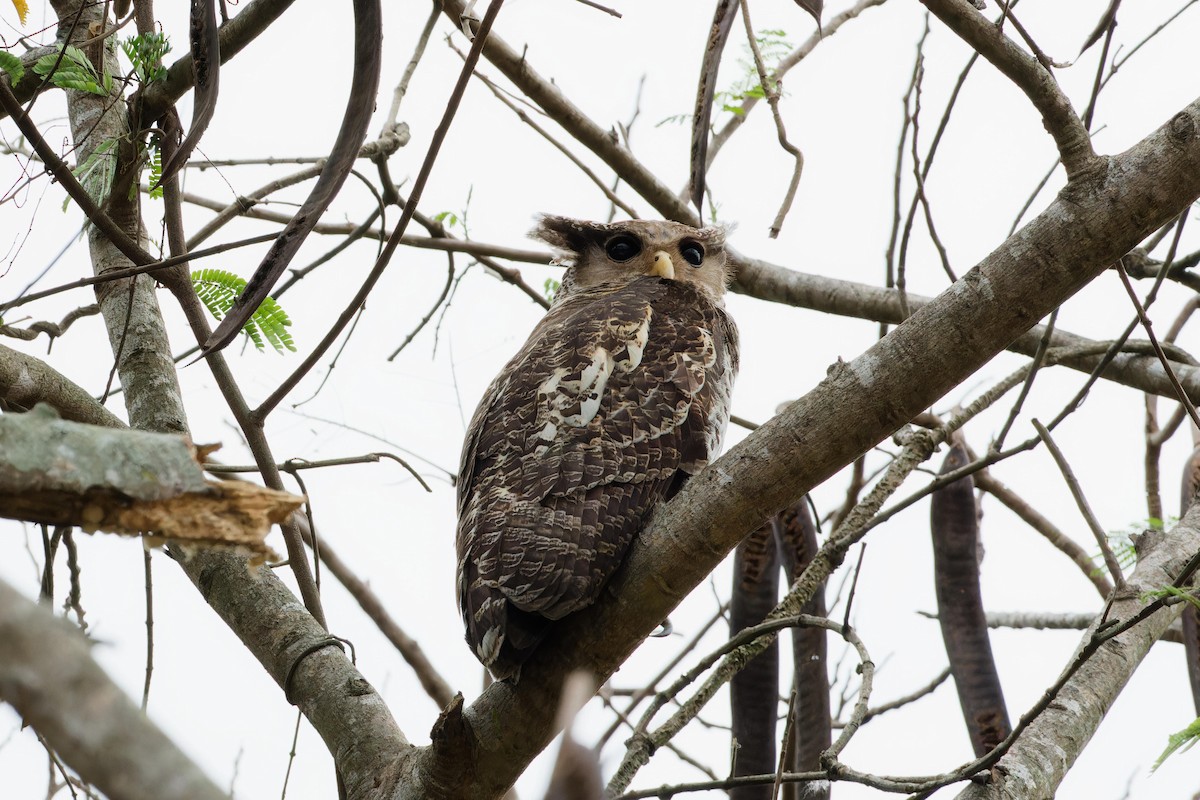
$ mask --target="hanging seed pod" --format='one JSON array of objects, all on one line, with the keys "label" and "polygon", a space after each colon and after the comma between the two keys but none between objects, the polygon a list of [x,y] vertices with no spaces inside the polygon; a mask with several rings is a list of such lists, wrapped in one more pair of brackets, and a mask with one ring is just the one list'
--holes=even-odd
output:
[{"label": "hanging seed pod", "polygon": [[[1001,741],[1011,730],[1001,687],[992,654],[980,588],[979,526],[972,478],[966,476],[933,492],[931,507],[931,529],[933,542],[936,592],[940,624],[949,661],[974,752],[980,757]],[[940,474],[946,474],[968,463],[969,459],[965,445],[956,440],[946,457]]]}]

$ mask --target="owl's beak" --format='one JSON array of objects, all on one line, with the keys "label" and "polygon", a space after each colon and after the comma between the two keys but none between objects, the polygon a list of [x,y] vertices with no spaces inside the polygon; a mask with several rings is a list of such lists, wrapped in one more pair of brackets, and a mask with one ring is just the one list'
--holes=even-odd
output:
[{"label": "owl's beak", "polygon": [[670,279],[675,279],[675,274],[673,264],[671,257],[667,252],[659,250],[654,255],[650,274],[663,278]]}]

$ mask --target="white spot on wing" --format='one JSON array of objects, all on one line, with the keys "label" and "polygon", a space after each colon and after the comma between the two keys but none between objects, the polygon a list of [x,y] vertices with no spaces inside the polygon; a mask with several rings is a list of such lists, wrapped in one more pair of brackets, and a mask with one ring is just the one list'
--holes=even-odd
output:
[{"label": "white spot on wing", "polygon": [[584,368],[578,381],[562,381],[562,388],[570,396],[564,400],[575,399],[579,404],[580,412],[562,418],[564,423],[574,427],[586,427],[595,416],[599,408],[614,362],[613,358],[605,348],[597,347],[591,358],[591,362]]},{"label": "white spot on wing", "polygon": [[607,351],[602,347],[598,347],[592,356],[591,364],[583,370],[580,380],[580,389],[585,391],[598,384],[598,388],[602,390],[607,380],[612,361]]},{"label": "white spot on wing", "polygon": [[626,375],[636,369],[641,363],[648,338],[650,323],[653,312],[652,308],[647,304],[643,317],[638,324],[626,333],[628,337],[625,342],[625,357],[618,360],[616,366],[619,372]]}]

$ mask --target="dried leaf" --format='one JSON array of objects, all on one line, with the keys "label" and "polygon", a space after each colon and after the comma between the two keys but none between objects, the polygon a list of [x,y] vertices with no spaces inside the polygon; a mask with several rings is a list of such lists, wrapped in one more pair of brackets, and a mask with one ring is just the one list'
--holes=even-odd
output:
[{"label": "dried leaf", "polygon": [[[933,541],[936,597],[941,631],[975,756],[982,756],[1007,736],[1011,728],[991,648],[980,588],[979,552],[979,526],[972,477],[967,475],[935,491],[931,499],[931,528]],[[940,474],[947,474],[970,461],[965,445],[956,440],[945,459]]]},{"label": "dried leaf", "polygon": [[[776,723],[778,711],[779,671],[779,645],[777,639],[735,674],[730,682],[730,692],[732,735],[738,747],[731,775],[738,776],[775,772],[776,764]],[[761,623],[778,602],[779,572],[778,552],[772,524],[769,520],[743,540],[735,550],[733,585],[730,608],[730,636],[747,628]],[[771,798],[771,785],[733,787],[728,794],[734,800],[759,800]]]}]

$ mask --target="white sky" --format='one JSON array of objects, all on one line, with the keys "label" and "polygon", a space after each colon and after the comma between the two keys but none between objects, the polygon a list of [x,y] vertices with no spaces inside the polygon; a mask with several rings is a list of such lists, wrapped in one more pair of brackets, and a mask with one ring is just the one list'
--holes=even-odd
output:
[{"label": "white sky", "polygon": [[[473,268],[461,282],[435,342],[432,324],[393,363],[385,360],[436,299],[447,271],[443,253],[400,250],[329,381],[310,403],[322,375],[313,373],[271,418],[267,429],[277,457],[317,459],[404,448],[434,489],[430,495],[390,462],[304,473],[321,533],[385,601],[453,687],[476,697],[482,672],[463,642],[454,598],[453,491],[437,466],[455,470],[465,422],[484,388],[542,313],[524,295]],[[717,160],[709,181],[737,249],[803,271],[880,284],[891,217],[891,185],[903,95],[924,16],[918,3],[894,0],[844,27],[785,78],[784,118],[807,163],[794,208],[778,241],[764,236],[790,175],[790,159],[776,147],[768,110],[762,105]],[[628,120],[641,76],[646,82],[632,140],[635,154],[672,187],[686,183],[688,126],[655,123],[690,111],[711,3],[612,0],[620,21],[576,3],[508,0],[495,30],[602,126]],[[168,559],[155,554],[156,660],[150,714],[220,783],[245,798],[280,792],[296,716],[275,686]],[[277,25],[223,69],[221,102],[200,150],[212,159],[325,154],[337,130],[350,73],[350,16],[315,0],[299,0]],[[1055,156],[1052,143],[1023,95],[983,62],[967,82],[928,185],[940,234],[960,275],[1004,240],[1014,215]],[[537,211],[603,219],[608,201],[478,83],[469,90],[421,204],[425,214],[464,210],[472,238],[520,247]],[[1180,648],[1164,643],[1150,653],[1060,792],[1065,797],[1130,798],[1186,797],[1197,791],[1197,753],[1175,756],[1151,778],[1147,771],[1171,734],[1194,719]],[[946,663],[936,624],[915,613],[935,610],[926,503],[872,533],[852,617],[879,668],[873,701],[887,701],[928,682]],[[837,358],[851,359],[873,342],[878,326],[733,296],[727,302],[741,329],[743,369],[735,394],[734,413],[758,421],[815,385]],[[1113,531],[1146,518],[1141,477],[1142,398],[1131,390],[1101,384],[1076,416],[1055,431],[1104,527]],[[1125,66],[1100,98],[1096,148],[1114,154],[1139,141],[1199,93],[1195,58],[1200,12],[1191,10]],[[984,599],[990,610],[1096,610],[1096,593],[1075,567],[989,497],[984,502]],[[137,541],[79,535],[84,603],[97,658],[132,696],[140,697],[144,656],[142,561]],[[858,734],[843,758],[858,769],[895,774],[946,772],[971,755],[951,685],[915,706],[874,720]],[[60,213],[62,192],[42,180],[0,210],[0,301],[13,296],[42,269],[82,222],[76,207]],[[325,580],[326,609],[334,633],[354,640],[360,669],[384,695],[409,739],[424,743],[437,712],[401,659],[331,578]],[[1079,638],[1076,633],[997,631],[992,640],[1012,719],[1018,718],[1060,671]],[[301,351],[317,340],[373,262],[373,245],[360,242],[283,297]],[[414,138],[391,162],[397,180],[415,175],[461,63],[441,40],[451,26],[442,21],[401,109]],[[1090,551],[1095,545],[1047,455],[1041,450],[993,470]],[[99,395],[112,359],[99,319],[84,319],[47,355],[44,341],[3,343],[38,356]],[[1097,0],[1064,4],[1027,0],[1019,18],[1055,60],[1070,61],[1108,3]],[[44,753],[8,707],[0,707],[0,795],[20,799],[44,796]],[[222,442],[228,463],[250,460],[203,364],[180,372],[194,438]],[[1059,315],[1062,328],[1098,339],[1112,338],[1132,316],[1115,275],[1107,273],[1071,301]],[[714,589],[703,584],[672,617],[680,638],[648,641],[612,680],[614,687],[637,686],[715,611]],[[423,4],[385,4],[385,64],[373,135],[377,134],[428,7]],[[968,51],[934,19],[927,47],[922,152]],[[35,595],[41,549],[36,529],[6,522],[0,529],[0,577]],[[227,203],[293,168],[229,167],[187,174],[186,190]],[[320,740],[304,722],[288,797],[332,797],[332,768]],[[1051,418],[1084,377],[1061,368],[1042,373],[1010,440],[1030,436],[1029,415]],[[250,351],[233,361],[251,405],[268,395],[300,359]],[[790,2],[753,2],[755,28],[782,28],[794,44],[809,36],[813,21]],[[1128,50],[1181,4],[1165,2],[1122,6],[1117,40]],[[933,295],[947,282],[921,224],[909,258],[911,290]],[[678,742],[723,775],[728,760],[728,733],[695,726]],[[1003,355],[937,405],[963,404],[1023,361]],[[664,750],[641,772],[635,786],[704,778]],[[1099,54],[1098,46],[1058,76],[1079,109],[1085,105]],[[325,219],[359,222],[374,201],[353,177]],[[1181,434],[1164,453],[1164,505],[1177,509],[1177,474],[1190,445]],[[10,313],[54,320],[93,297],[79,290]],[[76,244],[38,288],[89,275],[86,248]],[[34,112],[52,144],[67,137],[60,97],[40,99]],[[970,444],[982,451],[1009,409],[1003,405],[966,428]],[[266,245],[203,263],[250,276]],[[177,50],[186,46],[185,4],[158,4]],[[1162,332],[1187,295],[1170,286],[1151,314]],[[549,767],[543,757],[517,786],[525,798],[539,797]],[[191,339],[168,294],[160,293],[177,351]],[[844,475],[814,492],[821,513],[841,503]],[[726,87],[740,71],[740,20],[719,83]],[[220,232],[220,242],[267,231],[263,224],[237,221]],[[337,242],[313,236],[294,264],[305,265]],[[601,731],[611,718],[594,703],[583,714],[584,730]],[[539,288],[554,269],[518,264],[528,283]],[[279,194],[275,208],[287,211],[309,191],[307,185]],[[0,183],[7,188],[19,178],[17,162],[0,160]],[[724,694],[704,712],[708,721],[728,720]],[[0,34],[14,41],[15,13],[4,4]],[[839,784],[838,798],[876,797],[874,790]],[[604,752],[608,770],[620,761],[619,735]],[[26,31],[41,27],[49,6],[34,8]],[[728,565],[713,574],[716,591],[727,593]],[[162,206],[150,201],[145,210],[153,232]],[[211,215],[189,208],[190,231]],[[1197,248],[1195,230],[1184,233],[1183,253]],[[702,653],[720,644],[719,631],[704,640]],[[644,217],[649,205],[621,191]],[[1179,344],[1195,351],[1194,329]],[[58,600],[68,577],[59,569]]]}]

